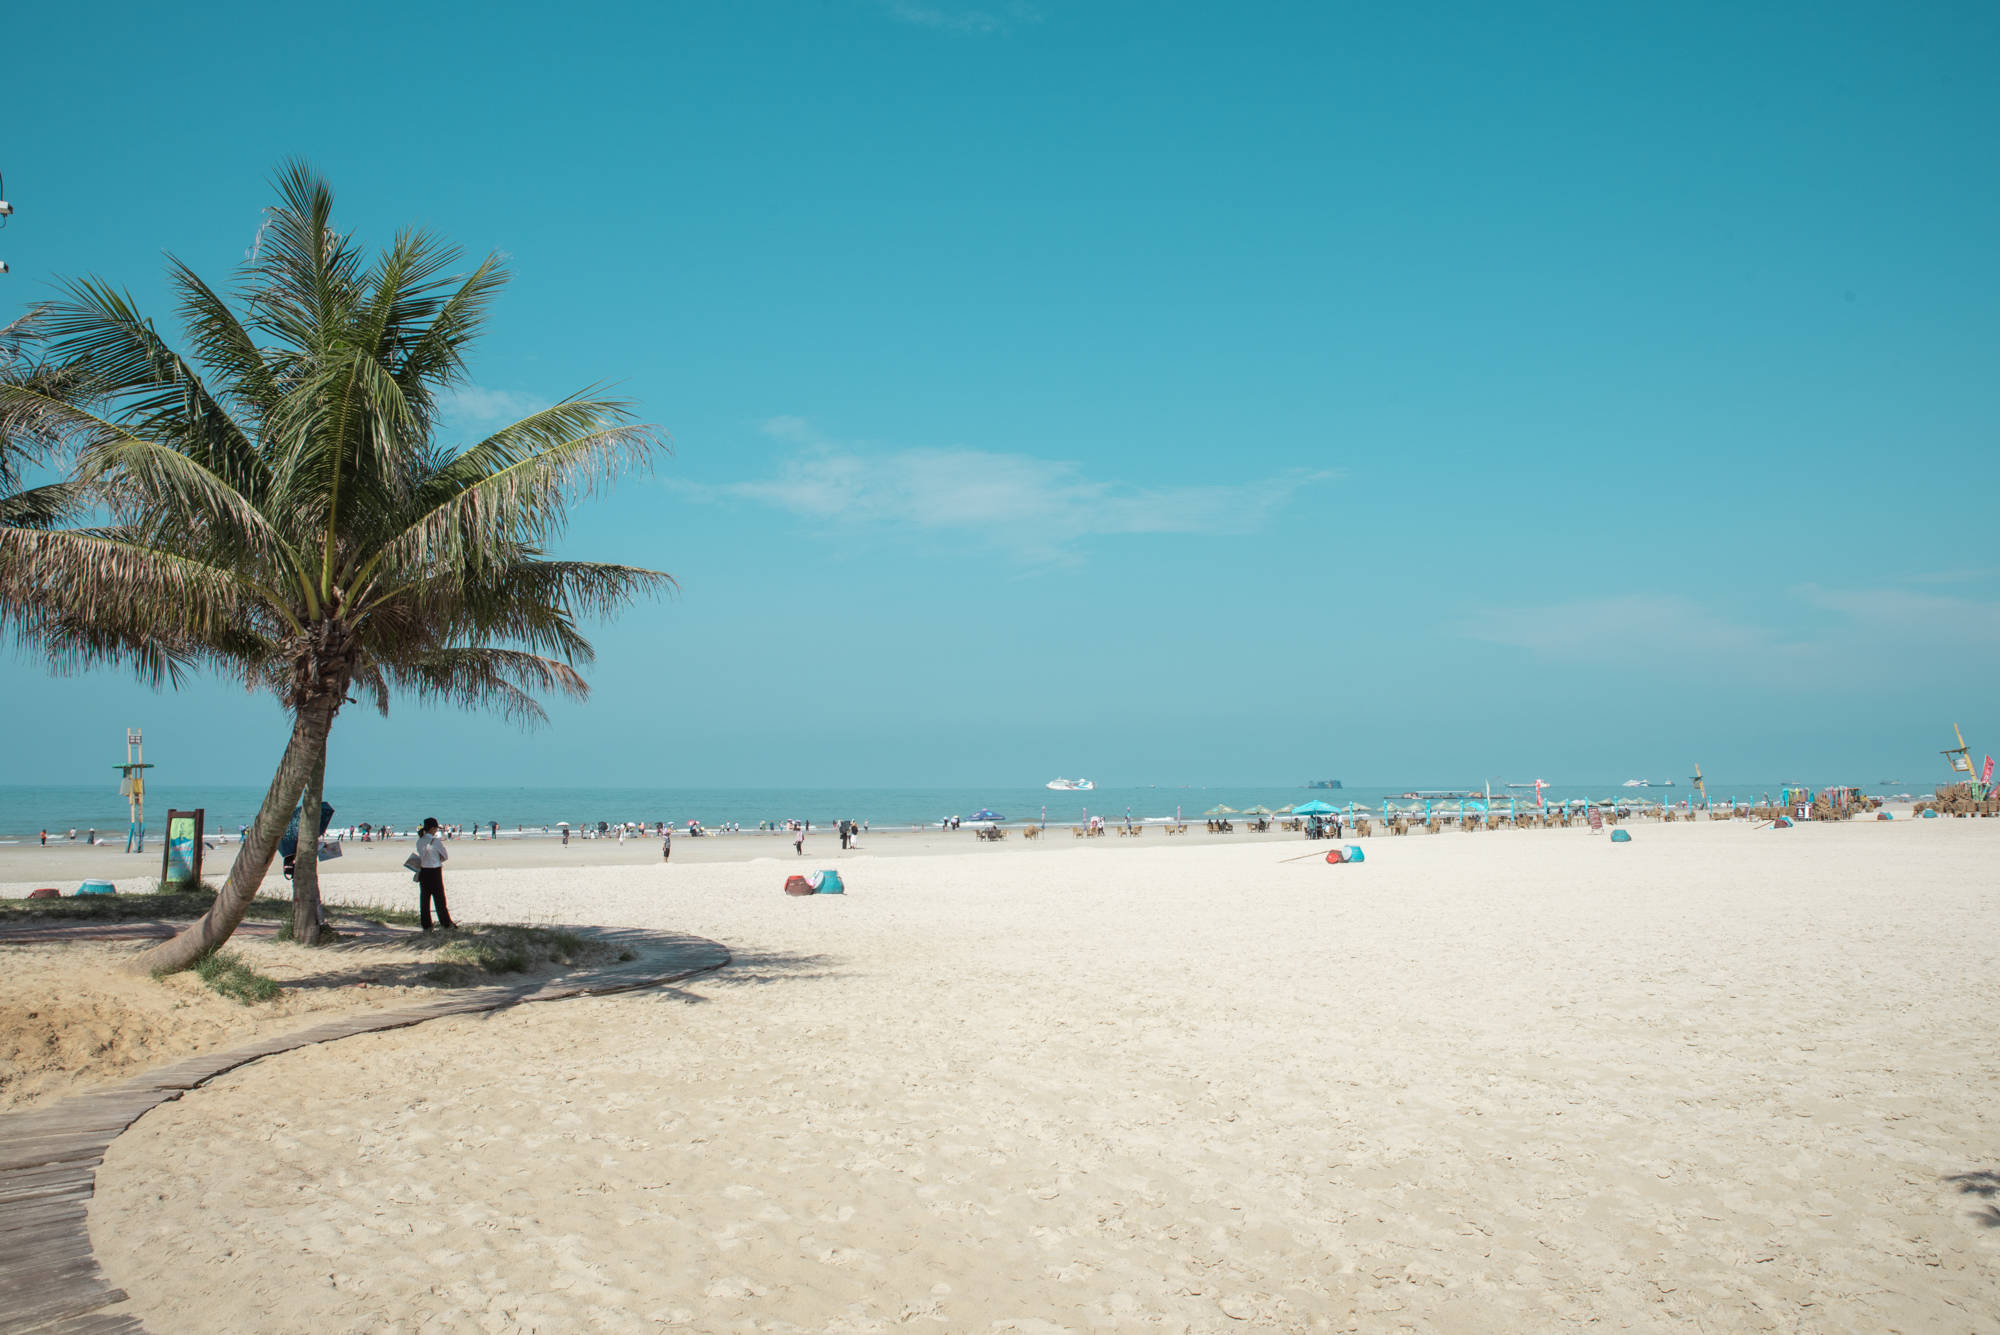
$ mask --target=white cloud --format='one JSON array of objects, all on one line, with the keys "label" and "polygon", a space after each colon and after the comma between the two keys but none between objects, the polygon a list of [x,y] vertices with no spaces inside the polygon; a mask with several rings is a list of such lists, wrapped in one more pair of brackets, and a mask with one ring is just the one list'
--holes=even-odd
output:
[{"label": "white cloud", "polygon": [[1780,673],[1803,665],[1857,680],[1903,674],[1968,656],[1985,657],[2000,644],[2000,601],[1895,588],[1833,589],[1810,584],[1758,595],[1766,615],[1745,616],[1677,594],[1634,593],[1541,605],[1483,609],[1459,626],[1468,637],[1524,649],[1543,659],[1636,667],[1669,664],[1691,671]]},{"label": "white cloud", "polygon": [[1460,628],[1468,637],[1518,647],[1546,658],[1603,662],[1638,661],[1657,662],[1664,655],[1690,659],[1759,656],[1790,652],[1792,648],[1766,626],[1733,620],[1684,596],[1634,593],[1543,605],[1482,609]]},{"label": "white cloud", "polygon": [[727,499],[759,503],[818,520],[860,526],[971,533],[1018,556],[1041,561],[1073,561],[1073,545],[1085,538],[1145,534],[1223,535],[1254,532],[1299,489],[1336,476],[1330,471],[1300,471],[1239,483],[1134,485],[1091,478],[1079,463],[960,446],[881,450],[827,440],[800,417],[775,417],[762,424],[766,435],[798,448],[769,478],[711,486],[682,483],[682,489],[703,499]]},{"label": "white cloud", "polygon": [[449,390],[443,398],[442,405],[447,416],[460,422],[473,425],[503,425],[550,407],[553,401],[513,391],[487,388],[475,385],[461,385]]},{"label": "white cloud", "polygon": [[1017,24],[1037,22],[1040,16],[1031,6],[1019,3],[1002,5],[996,9],[983,9],[948,3],[918,3],[914,0],[890,0],[885,9],[895,19],[913,25],[945,31],[976,35],[988,35],[1005,31]]}]

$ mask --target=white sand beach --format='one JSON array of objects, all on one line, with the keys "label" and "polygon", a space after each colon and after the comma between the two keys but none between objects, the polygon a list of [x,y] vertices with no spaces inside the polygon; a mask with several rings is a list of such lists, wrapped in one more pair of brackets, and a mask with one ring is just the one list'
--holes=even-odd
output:
[{"label": "white sand beach", "polygon": [[[150,1331],[1108,1331],[1976,1331],[2000,1313],[2000,1071],[1992,1059],[1992,947],[2000,922],[2000,821],[1894,821],[1763,831],[1737,824],[1641,826],[1626,846],[1575,831],[1368,839],[1365,864],[1279,863],[1316,845],[1140,843],[805,860],[843,868],[850,894],[797,899],[780,893],[796,858],[587,869],[453,869],[449,892],[459,917],[674,927],[725,942],[738,963],[681,988],[541,1006],[350,1039],[257,1062],[146,1116],[111,1146],[89,1215],[97,1255]],[[333,898],[407,899],[407,877],[328,868]]]}]

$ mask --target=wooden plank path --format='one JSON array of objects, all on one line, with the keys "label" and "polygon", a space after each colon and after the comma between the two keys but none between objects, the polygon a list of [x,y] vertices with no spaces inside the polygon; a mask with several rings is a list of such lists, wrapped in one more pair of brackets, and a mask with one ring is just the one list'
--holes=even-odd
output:
[{"label": "wooden plank path", "polygon": [[519,1004],[620,992],[668,984],[723,967],[731,961],[726,947],[703,938],[654,931],[577,929],[610,946],[634,952],[635,961],[552,982],[480,988],[414,1006],[343,1017],[225,1051],[200,1054],[102,1090],[76,1095],[47,1107],[0,1115],[0,1335],[139,1335],[144,1329],[138,1318],[104,1312],[128,1296],[107,1282],[92,1253],[86,1218],[96,1169],[110,1143],[145,1112],[227,1072],[266,1056],[358,1034],[399,1028],[446,1016],[496,1010]]},{"label": "wooden plank path", "polygon": [[[51,921],[0,924],[0,944],[35,944],[64,941],[166,940],[189,923],[182,921],[136,919],[115,922]],[[407,935],[407,931],[384,927],[367,920],[332,917],[329,922],[346,940],[379,941]],[[282,924],[260,918],[240,923],[232,935],[262,939],[276,938]]]}]

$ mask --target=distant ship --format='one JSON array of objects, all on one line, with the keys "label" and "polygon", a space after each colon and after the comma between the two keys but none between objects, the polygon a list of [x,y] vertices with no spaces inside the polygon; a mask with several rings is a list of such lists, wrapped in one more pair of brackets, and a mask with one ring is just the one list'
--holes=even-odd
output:
[{"label": "distant ship", "polygon": [[1064,791],[1094,791],[1094,782],[1088,779],[1078,779],[1072,780],[1059,777],[1045,785],[1049,790]]},{"label": "distant ship", "polygon": [[1632,779],[1624,782],[1623,787],[1630,788],[1647,788],[1651,786],[1648,781],[1641,779]]},{"label": "distant ship", "polygon": [[1328,780],[1310,781],[1305,785],[1308,789],[1322,789],[1337,790],[1343,787],[1342,781],[1335,779]]}]

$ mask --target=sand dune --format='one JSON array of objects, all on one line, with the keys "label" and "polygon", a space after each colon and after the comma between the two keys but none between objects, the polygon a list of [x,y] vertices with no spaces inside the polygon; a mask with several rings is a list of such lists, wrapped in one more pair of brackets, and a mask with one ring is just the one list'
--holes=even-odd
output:
[{"label": "sand dune", "polygon": [[[2000,922],[2000,822],[1900,822],[1761,832],[1739,826],[1641,827],[1629,846],[1573,832],[1371,840],[1365,865],[1277,864],[1306,844],[1062,850],[1034,856],[850,857],[846,898],[786,899],[778,887],[793,861],[457,873],[451,891],[459,915],[670,926],[727,942],[741,963],[678,991],[595,999],[362,1037],[257,1063],[146,1117],[111,1147],[90,1216],[99,1257],[151,1330],[1013,1330],[1979,1330],[2000,1310],[2000,1216],[1978,1191],[1999,1167],[1989,945]],[[331,878],[333,892],[366,898],[396,890],[392,876]]]}]

